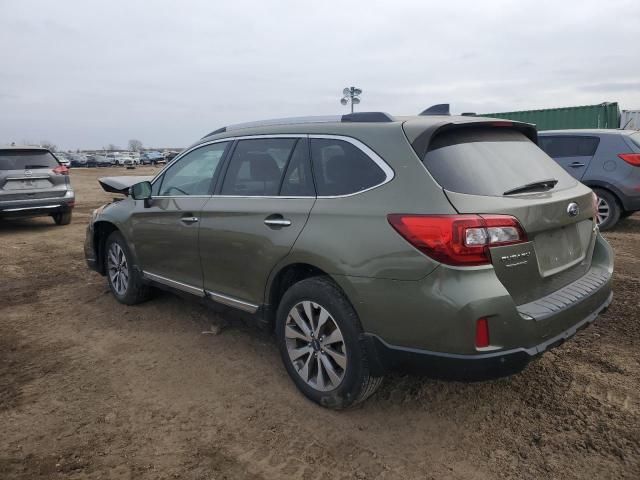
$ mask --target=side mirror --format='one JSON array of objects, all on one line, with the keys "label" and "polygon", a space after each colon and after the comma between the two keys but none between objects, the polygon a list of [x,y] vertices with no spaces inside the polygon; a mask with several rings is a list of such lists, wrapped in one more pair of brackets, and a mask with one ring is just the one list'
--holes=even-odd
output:
[{"label": "side mirror", "polygon": [[135,200],[144,200],[145,208],[149,206],[149,200],[151,199],[152,187],[150,181],[145,181],[132,185],[129,190],[130,196]]}]

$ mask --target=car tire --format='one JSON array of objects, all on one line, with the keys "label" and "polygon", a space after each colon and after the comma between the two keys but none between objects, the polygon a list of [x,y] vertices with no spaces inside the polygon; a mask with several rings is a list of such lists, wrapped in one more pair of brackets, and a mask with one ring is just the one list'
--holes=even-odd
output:
[{"label": "car tire", "polygon": [[623,219],[627,218],[631,216],[636,212],[634,211],[623,211],[621,214],[620,218]]},{"label": "car tire", "polygon": [[110,290],[116,299],[121,303],[128,305],[134,305],[145,301],[149,299],[153,289],[145,283],[141,275],[140,271],[135,264],[131,253],[124,238],[120,232],[116,231],[109,235],[105,243],[104,254],[104,259],[105,271]]},{"label": "car tire", "polygon": [[596,188],[594,191],[598,197],[597,218],[598,225],[600,230],[605,231],[612,229],[620,219],[622,211],[621,207],[616,197],[610,192],[606,190]]},{"label": "car tire", "polygon": [[361,338],[362,330],[355,310],[340,289],[328,277],[314,277],[297,282],[287,290],[279,305],[276,316],[276,333],[278,345],[284,366],[297,387],[306,397],[322,406],[333,409],[342,409],[364,401],[375,392],[383,380],[382,376],[376,377],[371,375],[365,347]]},{"label": "car tire", "polygon": [[61,212],[55,213],[52,215],[53,219],[57,226],[58,225],[67,225],[71,223],[72,219],[72,211],[67,211],[65,212]]}]

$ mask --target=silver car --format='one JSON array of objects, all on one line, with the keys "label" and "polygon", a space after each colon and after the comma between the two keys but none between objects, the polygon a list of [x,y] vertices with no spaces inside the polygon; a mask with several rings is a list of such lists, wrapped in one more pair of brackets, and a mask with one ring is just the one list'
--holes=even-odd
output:
[{"label": "silver car", "polygon": [[51,216],[57,225],[65,225],[70,223],[72,218],[72,210],[75,204],[75,196],[70,181],[68,168],[60,163],[48,149],[39,147],[13,147],[0,147],[0,217],[16,217]]}]

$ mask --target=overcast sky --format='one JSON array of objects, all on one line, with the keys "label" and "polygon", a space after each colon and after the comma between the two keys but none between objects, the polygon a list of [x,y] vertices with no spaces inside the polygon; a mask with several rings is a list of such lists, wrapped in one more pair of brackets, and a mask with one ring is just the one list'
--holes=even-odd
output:
[{"label": "overcast sky", "polygon": [[411,115],[435,103],[451,103],[453,111],[493,112],[618,101],[623,109],[640,109],[640,1],[476,1],[300,1],[178,1],[0,0],[0,143],[48,140],[64,148],[99,148],[111,143],[125,147],[130,138],[140,139],[145,146],[186,146],[212,129],[228,124],[274,117],[345,113],[339,101],[343,87],[353,85],[363,88],[361,109]]}]

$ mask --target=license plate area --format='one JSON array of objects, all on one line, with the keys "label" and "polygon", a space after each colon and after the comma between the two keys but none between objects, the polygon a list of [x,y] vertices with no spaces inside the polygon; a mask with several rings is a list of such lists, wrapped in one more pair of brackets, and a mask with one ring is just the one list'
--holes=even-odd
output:
[{"label": "license plate area", "polygon": [[577,223],[537,234],[534,240],[539,270],[542,277],[547,277],[566,269],[581,262],[585,257],[586,245],[581,237],[581,233]]},{"label": "license plate area", "polygon": [[34,179],[26,178],[24,179],[12,179],[7,182],[4,187],[4,190],[26,190],[48,188],[52,186],[51,182],[47,179]]}]

